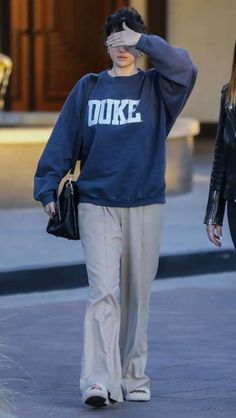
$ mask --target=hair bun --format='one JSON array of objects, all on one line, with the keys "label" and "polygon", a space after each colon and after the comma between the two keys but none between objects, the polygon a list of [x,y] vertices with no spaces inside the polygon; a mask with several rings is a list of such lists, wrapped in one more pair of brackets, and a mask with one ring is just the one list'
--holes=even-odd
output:
[{"label": "hair bun", "polygon": [[131,7],[123,7],[115,12],[111,15],[107,17],[106,23],[104,27],[104,36],[105,40],[113,31],[120,31],[123,29],[122,24],[124,21],[128,27],[133,30],[140,33],[148,33],[146,26],[141,15],[135,8]]}]

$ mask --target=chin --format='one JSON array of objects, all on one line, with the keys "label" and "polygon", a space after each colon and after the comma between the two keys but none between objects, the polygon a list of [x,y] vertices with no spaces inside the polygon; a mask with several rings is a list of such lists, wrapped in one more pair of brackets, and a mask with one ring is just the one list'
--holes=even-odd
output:
[{"label": "chin", "polygon": [[124,68],[129,67],[133,64],[132,63],[125,61],[127,62],[120,62],[120,61],[116,63],[117,66],[121,68]]}]

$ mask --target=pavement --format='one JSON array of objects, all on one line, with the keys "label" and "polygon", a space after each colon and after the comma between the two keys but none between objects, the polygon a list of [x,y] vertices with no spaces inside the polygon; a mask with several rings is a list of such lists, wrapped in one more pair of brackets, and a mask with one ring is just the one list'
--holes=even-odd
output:
[{"label": "pavement", "polygon": [[[79,388],[79,379],[82,344],[82,331],[87,292],[86,288],[19,295],[2,296],[0,306],[0,330],[5,342],[5,353],[9,358],[9,364],[0,365],[1,382],[5,382],[11,394],[12,414],[16,418],[58,418],[97,417],[111,416],[118,418],[144,417],[157,418],[234,418],[236,414],[236,339],[235,326],[236,304],[236,273],[218,273],[218,274],[159,280],[154,281],[151,294],[148,339],[149,354],[146,372],[150,376],[152,397],[150,402],[139,403],[125,402],[98,409],[87,406],[82,403]],[[2,410],[0,418],[9,418]]]}]

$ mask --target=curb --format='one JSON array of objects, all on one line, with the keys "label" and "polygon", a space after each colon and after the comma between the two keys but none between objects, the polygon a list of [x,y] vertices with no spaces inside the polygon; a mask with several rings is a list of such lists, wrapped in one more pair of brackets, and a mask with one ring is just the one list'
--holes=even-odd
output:
[{"label": "curb", "polygon": [[[6,295],[23,293],[40,292],[55,290],[69,289],[88,286],[88,282],[86,268],[85,264],[67,264],[63,265],[55,265],[27,267],[20,269],[10,269],[0,271],[0,295]],[[236,252],[233,250],[213,250],[215,251],[200,252],[184,254],[160,256],[159,268],[156,278],[161,279],[179,277],[183,277],[215,273],[236,271]]]}]

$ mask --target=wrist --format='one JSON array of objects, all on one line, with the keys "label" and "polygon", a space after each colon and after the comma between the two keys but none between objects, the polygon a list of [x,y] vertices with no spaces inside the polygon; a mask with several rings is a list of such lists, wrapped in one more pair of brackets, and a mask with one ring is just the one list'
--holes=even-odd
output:
[{"label": "wrist", "polygon": [[47,204],[54,202],[52,203],[55,203],[55,194],[53,193],[46,193],[48,194],[44,194],[41,198],[41,202],[44,208]]},{"label": "wrist", "polygon": [[147,35],[142,33],[138,34],[140,35],[138,40],[135,46],[136,49],[141,50],[143,51],[145,47],[147,39]]},{"label": "wrist", "polygon": [[140,40],[140,39],[142,35],[142,33],[137,33],[137,38],[135,44],[135,48],[136,46]]}]

